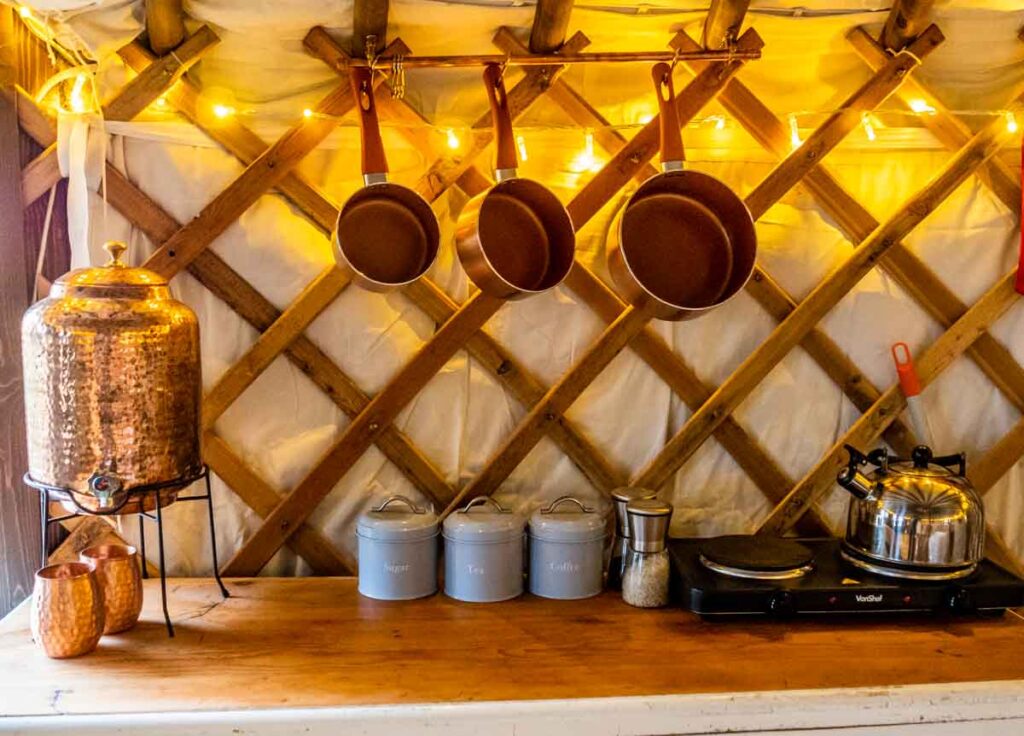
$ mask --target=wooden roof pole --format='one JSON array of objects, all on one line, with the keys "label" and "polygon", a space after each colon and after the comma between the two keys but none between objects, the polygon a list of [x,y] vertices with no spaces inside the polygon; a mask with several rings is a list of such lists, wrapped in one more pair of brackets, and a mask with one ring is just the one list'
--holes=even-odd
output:
[{"label": "wooden roof pole", "polygon": [[182,6],[182,0],[146,0],[145,6],[146,16],[146,24],[150,47],[154,53],[160,56],[177,47],[185,38],[184,14]]},{"label": "wooden roof pole", "polygon": [[562,46],[567,35],[568,25],[574,0],[538,0],[529,41],[529,50],[533,53],[552,53]]},{"label": "wooden roof pole", "polygon": [[896,51],[902,50],[907,44],[914,40],[928,24],[928,17],[934,0],[896,0],[892,8],[880,35],[880,40],[884,48]]},{"label": "wooden roof pole", "polygon": [[355,0],[353,10],[353,33],[351,45],[351,55],[361,58],[366,57],[368,48],[367,39],[371,36],[375,38],[374,47],[378,52],[385,47],[388,22],[389,6],[389,0]]},{"label": "wooden roof pole", "polygon": [[703,34],[703,44],[706,49],[720,49],[726,47],[729,41],[737,39],[742,22],[749,6],[751,0],[712,0],[708,15],[705,22]]}]

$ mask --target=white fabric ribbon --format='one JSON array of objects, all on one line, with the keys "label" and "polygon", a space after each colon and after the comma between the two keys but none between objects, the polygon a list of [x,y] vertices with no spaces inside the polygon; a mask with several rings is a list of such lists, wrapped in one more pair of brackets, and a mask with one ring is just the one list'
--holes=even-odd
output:
[{"label": "white fabric ribbon", "polygon": [[68,179],[68,218],[69,238],[73,251],[88,252],[90,229],[89,206],[89,192],[98,192],[103,179],[103,172],[106,155],[106,137],[101,116],[95,113],[75,113],[60,111],[58,115],[57,154],[60,174]]}]

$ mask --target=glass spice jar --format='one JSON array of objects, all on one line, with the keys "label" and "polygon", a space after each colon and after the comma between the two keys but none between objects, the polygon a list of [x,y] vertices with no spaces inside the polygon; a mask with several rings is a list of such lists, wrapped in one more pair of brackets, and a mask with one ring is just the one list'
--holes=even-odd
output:
[{"label": "glass spice jar", "polygon": [[630,535],[626,510],[629,503],[635,500],[656,498],[656,491],[644,488],[628,486],[617,488],[611,492],[616,519],[606,583],[608,588],[614,590],[621,590],[622,578],[629,552],[629,541]]},{"label": "glass spice jar", "polygon": [[629,550],[623,572],[622,583],[622,597],[625,602],[636,607],[653,608],[667,605],[669,598],[670,563],[666,543],[667,533],[672,510],[672,505],[657,499],[642,499],[629,502],[627,506],[627,519],[629,530]]}]

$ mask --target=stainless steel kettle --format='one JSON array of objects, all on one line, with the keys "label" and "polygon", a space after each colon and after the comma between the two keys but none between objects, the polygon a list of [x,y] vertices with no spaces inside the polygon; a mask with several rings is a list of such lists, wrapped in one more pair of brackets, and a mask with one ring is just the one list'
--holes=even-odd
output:
[{"label": "stainless steel kettle", "polygon": [[[874,573],[898,578],[932,580],[956,579],[971,574],[983,556],[985,528],[983,507],[980,498],[965,476],[966,458],[964,454],[934,457],[930,448],[922,445],[915,448],[910,459],[891,456],[882,447],[866,455],[846,444],[850,456],[849,465],[838,473],[838,483],[853,495],[848,506],[847,528],[841,554],[848,562]],[[860,469],[869,464],[876,468],[867,475]]]}]

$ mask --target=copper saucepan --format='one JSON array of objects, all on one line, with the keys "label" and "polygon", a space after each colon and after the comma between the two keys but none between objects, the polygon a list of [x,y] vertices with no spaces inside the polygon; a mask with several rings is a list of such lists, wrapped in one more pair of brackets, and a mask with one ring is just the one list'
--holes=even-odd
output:
[{"label": "copper saucepan", "polygon": [[682,170],[685,157],[676,106],[670,66],[660,62],[651,70],[659,101],[662,172],[644,182],[621,209],[609,235],[609,269],[621,297],[637,307],[654,300],[656,318],[676,321],[694,318],[721,304],[741,290],[754,270],[756,252],[756,236],[752,216],[742,200],[722,182],[704,173]]},{"label": "copper saucepan", "polygon": [[572,267],[575,248],[575,233],[569,214],[556,196],[539,182],[517,177],[516,149],[501,68],[496,63],[485,67],[484,78],[491,107],[497,152],[496,163],[496,184],[467,203],[458,217],[456,231],[456,246],[462,264],[470,278],[484,292],[497,298],[513,299],[544,291],[560,284]]},{"label": "copper saucepan", "polygon": [[437,256],[439,244],[439,229],[436,217],[428,203],[417,193],[407,187],[387,181],[388,168],[380,132],[372,82],[372,72],[369,68],[352,67],[349,72],[362,137],[362,172],[365,186],[350,197],[341,210],[332,239],[336,262],[353,274],[353,280],[361,286],[372,291],[385,291],[415,281],[429,269]]}]

